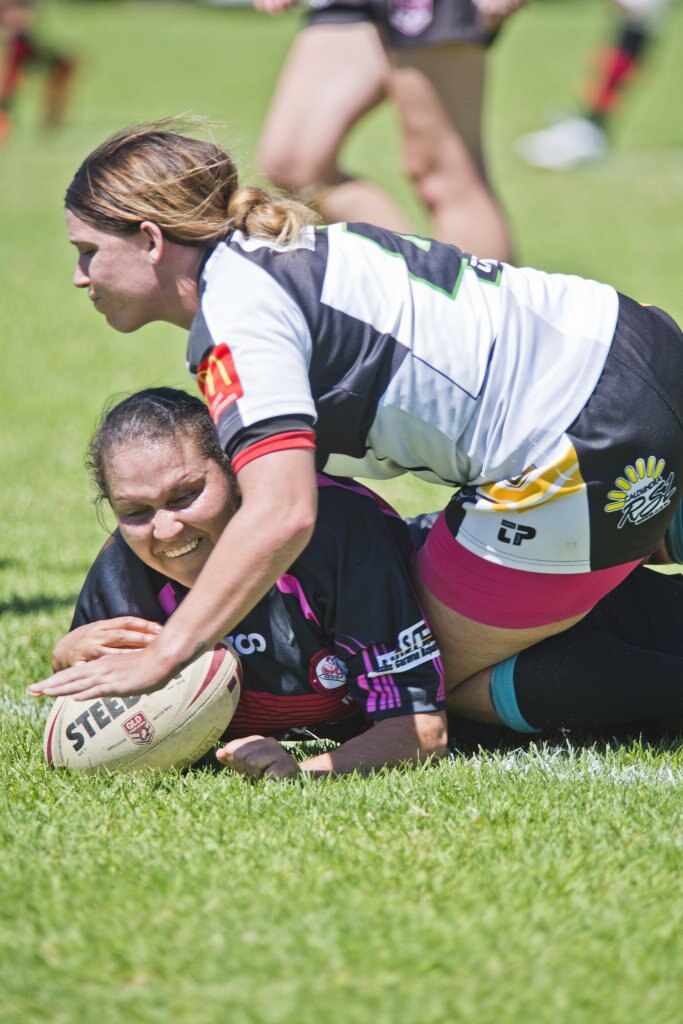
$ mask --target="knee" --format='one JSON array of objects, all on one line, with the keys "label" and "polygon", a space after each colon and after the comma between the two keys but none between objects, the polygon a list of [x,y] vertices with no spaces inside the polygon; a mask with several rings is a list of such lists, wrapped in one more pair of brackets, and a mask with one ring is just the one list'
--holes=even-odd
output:
[{"label": "knee", "polygon": [[263,139],[259,147],[256,160],[258,172],[280,189],[295,194],[305,192],[313,185],[326,180],[327,171],[316,154],[308,153],[305,148],[299,148],[288,141]]},{"label": "knee", "polygon": [[437,140],[421,140],[416,144],[407,146],[404,156],[404,171],[411,180],[423,204],[432,212],[446,205],[467,203],[472,196],[486,186],[473,161],[460,141],[447,139],[442,136]]},{"label": "knee", "polygon": [[484,188],[483,183],[478,175],[432,163],[423,163],[410,166],[407,172],[411,178],[420,200],[431,214],[448,206],[466,205],[480,189]]},{"label": "knee", "polygon": [[258,150],[256,163],[258,172],[280,189],[293,192],[297,190],[306,175],[306,168],[298,158],[296,153],[283,147],[276,147],[269,145],[264,145]]}]

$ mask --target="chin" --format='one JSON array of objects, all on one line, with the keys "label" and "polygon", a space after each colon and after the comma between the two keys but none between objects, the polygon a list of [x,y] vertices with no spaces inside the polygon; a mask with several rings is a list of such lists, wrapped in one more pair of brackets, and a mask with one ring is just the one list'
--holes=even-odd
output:
[{"label": "chin", "polygon": [[126,334],[134,332],[152,321],[155,317],[151,316],[134,315],[124,307],[112,312],[102,311],[109,326],[118,332]]},{"label": "chin", "polygon": [[132,333],[139,329],[144,323],[134,323],[123,321],[121,321],[114,317],[106,316],[107,324],[119,333],[123,333],[125,334]]}]

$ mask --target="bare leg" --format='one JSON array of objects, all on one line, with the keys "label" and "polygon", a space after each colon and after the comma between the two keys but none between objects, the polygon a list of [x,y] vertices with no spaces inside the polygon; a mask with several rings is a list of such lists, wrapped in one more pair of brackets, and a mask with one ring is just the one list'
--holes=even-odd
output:
[{"label": "bare leg", "polygon": [[503,724],[494,710],[490,695],[492,668],[488,668],[475,674],[454,688],[449,690],[447,705],[449,713],[488,724],[499,725]]},{"label": "bare leg", "polygon": [[450,692],[478,673],[548,637],[564,631],[580,621],[584,614],[542,626],[518,629],[494,627],[468,619],[439,601],[417,578],[418,592],[428,620],[431,624],[442,654],[448,692]]},{"label": "bare leg", "polygon": [[263,129],[258,156],[260,171],[278,186],[309,201],[327,221],[362,220],[403,232],[410,230],[409,220],[382,189],[366,181],[344,179],[337,162],[341,145],[354,124],[385,97],[392,66],[374,26],[362,23],[312,26],[301,31],[295,39],[281,74]]},{"label": "bare leg", "polygon": [[394,53],[397,67],[392,78],[391,93],[397,104],[403,124],[406,168],[433,220],[435,237],[483,257],[510,261],[511,242],[505,218],[486,181],[481,140],[481,123],[486,54],[483,47],[472,44],[450,44],[442,46],[417,48]]}]

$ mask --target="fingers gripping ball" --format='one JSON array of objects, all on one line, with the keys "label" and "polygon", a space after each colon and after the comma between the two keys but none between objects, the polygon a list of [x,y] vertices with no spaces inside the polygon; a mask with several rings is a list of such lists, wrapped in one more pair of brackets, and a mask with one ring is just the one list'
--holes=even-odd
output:
[{"label": "fingers gripping ball", "polygon": [[88,771],[104,768],[109,770],[132,771],[147,768],[165,769],[188,766],[203,756],[220,737],[231,721],[239,700],[241,673],[239,659],[231,647],[221,643],[189,664],[161,689],[141,696],[109,697],[80,701],[71,696],[57,698],[46,724],[44,736],[44,751],[47,762],[54,767]]}]

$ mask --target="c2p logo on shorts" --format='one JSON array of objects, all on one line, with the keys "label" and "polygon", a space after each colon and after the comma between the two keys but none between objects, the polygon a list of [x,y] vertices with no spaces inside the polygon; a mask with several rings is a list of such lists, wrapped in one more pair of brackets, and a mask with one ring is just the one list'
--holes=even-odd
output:
[{"label": "c2p logo on shorts", "polygon": [[620,530],[628,523],[637,526],[650,519],[669,506],[676,490],[673,470],[667,477],[663,476],[665,460],[651,455],[647,459],[641,458],[636,459],[633,465],[627,465],[624,470],[624,476],[617,478],[613,489],[608,492],[608,502],[604,507],[604,512],[621,512],[621,517],[617,525]]}]

